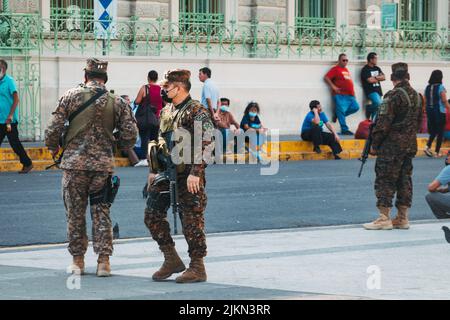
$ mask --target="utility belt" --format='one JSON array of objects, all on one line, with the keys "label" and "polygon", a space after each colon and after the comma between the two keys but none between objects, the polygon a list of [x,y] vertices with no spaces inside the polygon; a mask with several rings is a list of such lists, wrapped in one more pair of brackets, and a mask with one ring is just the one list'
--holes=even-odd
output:
[{"label": "utility belt", "polygon": [[109,175],[107,180],[103,188],[99,191],[95,193],[89,195],[91,205],[103,204],[112,205],[114,202],[120,186],[120,177],[116,176]]}]

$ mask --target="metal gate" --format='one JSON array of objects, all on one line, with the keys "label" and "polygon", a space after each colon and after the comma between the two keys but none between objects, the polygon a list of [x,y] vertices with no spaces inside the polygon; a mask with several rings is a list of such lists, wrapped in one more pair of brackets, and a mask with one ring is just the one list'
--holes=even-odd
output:
[{"label": "metal gate", "polygon": [[22,140],[35,141],[41,140],[42,135],[41,122],[40,67],[40,37],[41,33],[40,18],[38,14],[24,14],[2,13],[0,16],[0,54],[8,63],[8,73],[15,79],[17,86],[20,101],[18,106],[19,110],[19,129]]}]

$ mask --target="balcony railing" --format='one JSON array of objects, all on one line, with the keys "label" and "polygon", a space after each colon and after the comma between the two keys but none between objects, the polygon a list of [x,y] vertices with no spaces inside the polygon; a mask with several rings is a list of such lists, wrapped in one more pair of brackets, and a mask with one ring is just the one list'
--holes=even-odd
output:
[{"label": "balcony railing", "polygon": [[224,27],[225,19],[223,14],[201,13],[193,13],[181,12],[179,16],[179,20],[180,30],[183,33],[194,34],[198,34],[205,35],[219,33],[220,29]]}]

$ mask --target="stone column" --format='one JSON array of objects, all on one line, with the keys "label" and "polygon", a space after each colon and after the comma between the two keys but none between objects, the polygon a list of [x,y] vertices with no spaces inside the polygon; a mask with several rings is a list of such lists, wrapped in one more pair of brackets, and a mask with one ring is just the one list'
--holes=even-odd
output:
[{"label": "stone column", "polygon": [[170,27],[173,31],[175,34],[179,33],[179,11],[180,9],[179,4],[179,0],[170,0],[169,7],[169,17]]},{"label": "stone column", "polygon": [[347,27],[349,24],[348,18],[349,16],[349,0],[336,0],[335,2],[335,6],[336,26],[337,30],[339,30],[343,27]]},{"label": "stone column", "polygon": [[231,21],[234,21],[234,23],[238,23],[238,0],[226,0],[223,5],[224,5],[223,11],[224,13],[224,17],[226,25],[230,24]]},{"label": "stone column", "polygon": [[437,31],[440,32],[444,27],[444,29],[448,29],[449,23],[449,14],[448,16],[449,10],[449,1],[445,0],[443,1],[435,1],[437,2],[436,7],[436,13]]},{"label": "stone column", "polygon": [[295,37],[295,29],[296,9],[296,0],[287,0],[286,11],[286,25],[287,27],[286,34],[290,33],[289,34],[292,39],[293,38]]},{"label": "stone column", "polygon": [[40,11],[39,9],[42,18],[44,31],[50,31],[50,20],[51,16],[50,0],[40,0],[39,7]]}]

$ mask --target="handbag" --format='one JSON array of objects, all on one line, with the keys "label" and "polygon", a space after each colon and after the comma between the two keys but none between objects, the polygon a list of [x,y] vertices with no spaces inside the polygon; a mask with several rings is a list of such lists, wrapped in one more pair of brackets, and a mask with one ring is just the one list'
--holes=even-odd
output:
[{"label": "handbag", "polygon": [[138,107],[135,116],[136,120],[139,130],[144,131],[148,130],[152,128],[159,127],[159,120],[156,115],[157,109],[151,103],[150,94],[148,85],[146,85],[145,88],[146,95],[141,103]]}]

